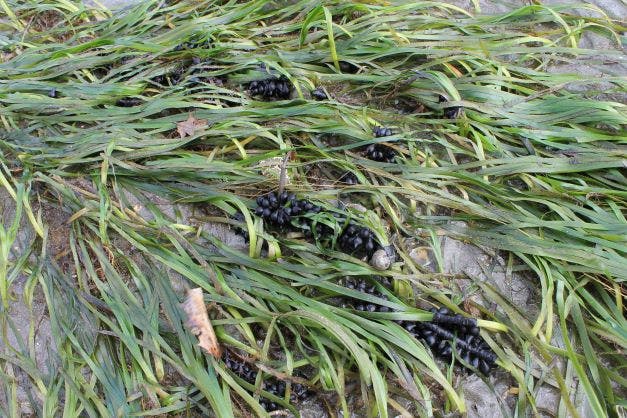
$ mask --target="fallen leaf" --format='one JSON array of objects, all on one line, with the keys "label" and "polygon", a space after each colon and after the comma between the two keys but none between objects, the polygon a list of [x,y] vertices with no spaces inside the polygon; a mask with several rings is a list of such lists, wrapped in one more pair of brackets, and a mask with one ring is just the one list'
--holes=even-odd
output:
[{"label": "fallen leaf", "polygon": [[182,139],[186,136],[193,136],[196,131],[205,127],[208,126],[208,122],[205,120],[201,120],[197,119],[190,113],[187,120],[177,123],[177,131]]},{"label": "fallen leaf", "polygon": [[477,306],[475,305],[479,305],[480,299],[474,295],[466,299],[463,304],[464,306],[464,310],[469,313],[474,317],[476,318],[480,318],[481,316],[481,312]]},{"label": "fallen leaf", "polygon": [[201,288],[196,288],[188,290],[186,300],[183,302],[182,307],[188,318],[187,325],[192,333],[198,337],[200,347],[215,358],[220,358],[221,354],[221,350],[214,330],[210,322],[206,307],[204,302],[203,293]]}]

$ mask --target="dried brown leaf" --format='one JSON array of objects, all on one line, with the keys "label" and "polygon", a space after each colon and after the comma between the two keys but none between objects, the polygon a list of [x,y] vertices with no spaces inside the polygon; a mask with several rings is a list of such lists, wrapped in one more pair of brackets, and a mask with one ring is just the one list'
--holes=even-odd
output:
[{"label": "dried brown leaf", "polygon": [[177,123],[177,131],[182,139],[186,136],[193,136],[196,131],[203,128],[208,126],[207,120],[201,120],[197,119],[190,113],[187,120]]},{"label": "dried brown leaf", "polygon": [[221,350],[214,330],[211,324],[203,297],[202,288],[188,289],[187,298],[181,306],[186,313],[188,318],[187,325],[192,333],[198,336],[199,343],[198,345],[208,353],[216,358],[220,358],[221,354]]}]

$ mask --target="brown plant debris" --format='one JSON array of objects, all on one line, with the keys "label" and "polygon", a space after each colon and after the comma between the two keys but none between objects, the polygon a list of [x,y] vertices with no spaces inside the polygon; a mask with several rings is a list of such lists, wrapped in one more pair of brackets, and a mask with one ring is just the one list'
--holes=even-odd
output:
[{"label": "brown plant debris", "polygon": [[188,291],[186,300],[183,302],[182,307],[188,318],[187,325],[192,333],[198,337],[199,341],[198,345],[208,353],[216,358],[220,358],[221,354],[221,350],[215,332],[210,322],[203,296],[202,288],[195,288]]},{"label": "brown plant debris", "polygon": [[200,129],[204,128],[208,126],[208,122],[206,120],[202,120],[196,119],[191,113],[187,120],[177,123],[177,131],[182,139],[187,136],[193,136],[196,131]]}]

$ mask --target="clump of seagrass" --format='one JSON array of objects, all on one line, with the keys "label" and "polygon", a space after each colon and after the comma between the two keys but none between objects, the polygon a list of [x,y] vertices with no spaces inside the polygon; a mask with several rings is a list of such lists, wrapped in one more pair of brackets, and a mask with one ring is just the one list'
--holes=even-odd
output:
[{"label": "clump of seagrass", "polygon": [[211,60],[207,59],[202,59],[198,57],[193,57],[190,59],[178,59],[174,68],[167,72],[152,78],[151,81],[163,87],[179,85],[187,76],[188,83],[186,83],[186,87],[191,88],[203,83],[218,84],[223,84],[226,79],[219,77],[207,77],[202,75],[203,69],[203,65],[211,64]]},{"label": "clump of seagrass", "polygon": [[213,47],[211,40],[206,38],[202,40],[202,36],[196,35],[190,38],[189,40],[177,45],[174,49],[174,51],[183,51],[197,49],[209,49]]}]

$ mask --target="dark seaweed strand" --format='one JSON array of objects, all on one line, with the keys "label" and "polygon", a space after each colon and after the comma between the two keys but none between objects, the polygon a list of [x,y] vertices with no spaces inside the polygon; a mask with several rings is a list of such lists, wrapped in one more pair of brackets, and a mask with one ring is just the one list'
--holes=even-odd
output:
[{"label": "dark seaweed strand", "polygon": [[[239,360],[232,356],[228,350],[223,354],[223,359],[226,366],[229,369],[235,374],[250,384],[254,384],[257,377],[258,371],[253,368],[247,363]],[[264,379],[263,390],[264,390],[280,398],[285,396],[287,385],[285,382],[274,377]],[[310,391],[304,385],[293,382],[291,386],[290,402],[295,402],[300,401],[310,396]],[[261,397],[259,401],[260,404],[267,412],[271,412],[280,409],[280,405],[266,398]]]}]

